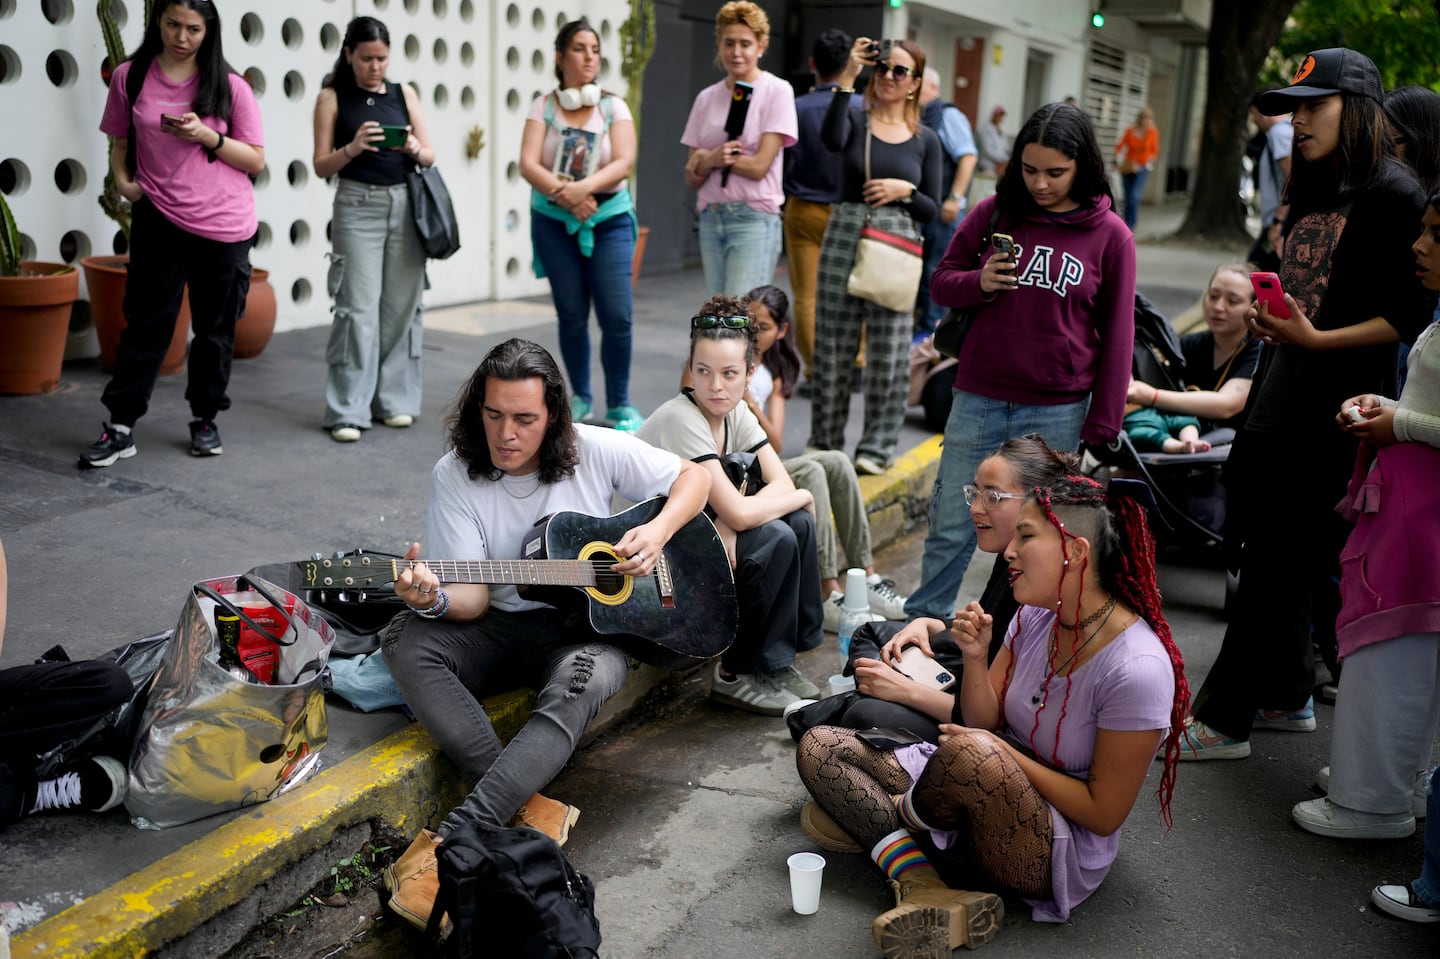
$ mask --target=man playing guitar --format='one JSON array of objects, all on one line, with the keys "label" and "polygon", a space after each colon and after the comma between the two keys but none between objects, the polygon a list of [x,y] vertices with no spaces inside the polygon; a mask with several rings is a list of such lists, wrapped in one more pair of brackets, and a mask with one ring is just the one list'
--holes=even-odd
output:
[{"label": "man playing guitar", "polygon": [[[414,613],[386,632],[383,656],[411,708],[445,753],[477,785],[434,831],[425,830],[385,875],[392,909],[412,924],[426,926],[438,891],[435,850],[446,833],[470,820],[501,826],[515,819],[564,842],[579,810],[538,794],[567,762],[588,722],[621,686],[627,673],[626,655],[581,618],[521,597],[513,585],[442,584],[430,566],[416,562],[398,576],[394,589]],[[562,376],[551,354],[534,343],[512,338],[489,352],[465,386],[448,421],[450,449],[433,468],[426,528],[427,552],[436,557],[475,559],[528,559],[537,547],[529,535],[536,520],[562,509],[604,516],[616,491],[633,502],[666,493],[669,498],[654,518],[625,532],[613,545],[612,573],[648,577],[671,538],[700,512],[709,496],[709,477],[700,467],[618,431],[573,423]],[[538,694],[530,720],[503,748],[479,700],[517,686],[531,686]],[[406,559],[418,558],[418,543]]]}]

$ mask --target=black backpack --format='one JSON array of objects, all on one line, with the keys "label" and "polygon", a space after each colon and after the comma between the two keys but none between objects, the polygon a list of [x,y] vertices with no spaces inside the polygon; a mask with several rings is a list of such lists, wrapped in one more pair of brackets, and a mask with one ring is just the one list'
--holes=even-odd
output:
[{"label": "black backpack", "polygon": [[434,938],[442,915],[448,915],[454,929],[440,944],[441,955],[449,959],[597,959],[601,936],[594,906],[594,890],[591,881],[573,868],[557,844],[546,835],[529,827],[497,827],[471,822],[450,833],[437,849],[439,890],[427,932]]}]

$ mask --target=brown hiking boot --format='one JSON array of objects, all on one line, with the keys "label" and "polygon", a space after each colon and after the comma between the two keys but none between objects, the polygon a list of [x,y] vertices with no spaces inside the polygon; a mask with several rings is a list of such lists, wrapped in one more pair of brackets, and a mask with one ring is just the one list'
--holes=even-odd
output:
[{"label": "brown hiking boot", "polygon": [[817,802],[810,800],[801,808],[800,821],[802,831],[821,848],[827,851],[841,853],[857,853],[862,851],[861,847],[842,830]]},{"label": "brown hiking boot", "polygon": [[897,906],[878,917],[872,923],[872,937],[886,959],[948,959],[953,949],[960,947],[975,948],[992,940],[997,934],[1004,915],[1003,901],[995,894],[950,889],[930,870],[915,876],[892,883],[897,899]]},{"label": "brown hiking boot", "polygon": [[385,869],[383,875],[385,884],[390,893],[389,906],[391,910],[411,924],[422,930],[426,928],[439,891],[439,882],[436,852],[442,838],[438,833],[425,829],[416,838],[401,857]]},{"label": "brown hiking boot", "polygon": [[510,822],[510,826],[526,826],[540,831],[562,846],[566,843],[571,828],[579,818],[580,810],[576,807],[548,798],[537,792],[522,805]]}]

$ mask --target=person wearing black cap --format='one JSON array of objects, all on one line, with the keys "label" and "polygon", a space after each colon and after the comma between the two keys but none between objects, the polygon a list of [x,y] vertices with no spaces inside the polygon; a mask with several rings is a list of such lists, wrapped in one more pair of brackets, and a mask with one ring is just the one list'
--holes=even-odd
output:
[{"label": "person wearing black cap", "polygon": [[[1415,277],[1409,242],[1418,231],[1426,193],[1395,155],[1382,109],[1383,86],[1372,60],[1351,49],[1333,48],[1309,53],[1288,87],[1262,94],[1255,106],[1266,115],[1293,113],[1294,140],[1280,275],[1290,316],[1283,319],[1258,302],[1247,317],[1252,331],[1266,343],[1246,424],[1237,437],[1223,477],[1230,497],[1226,544],[1238,546],[1239,585],[1220,654],[1195,699],[1183,759],[1245,758],[1252,729],[1314,730],[1312,630],[1333,632],[1339,557],[1348,529],[1334,510],[1351,474],[1358,443],[1333,427],[1334,410],[1348,397],[1396,388],[1397,340],[1411,341],[1427,325],[1436,302]],[[1301,822],[1301,827],[1322,833],[1335,824]]]}]

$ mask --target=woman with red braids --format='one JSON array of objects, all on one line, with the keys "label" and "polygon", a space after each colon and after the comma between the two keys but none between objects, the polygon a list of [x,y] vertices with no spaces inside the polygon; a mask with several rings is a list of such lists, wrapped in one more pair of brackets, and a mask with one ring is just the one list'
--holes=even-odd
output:
[{"label": "woman with red braids", "polygon": [[[1141,504],[1082,477],[1068,477],[1026,499],[1006,553],[1014,597],[1022,604],[993,663],[987,666],[991,619],[975,602],[958,612],[950,631],[966,659],[959,705],[967,725],[944,724],[939,747],[925,743],[888,750],[868,744],[864,732],[824,726],[810,730],[801,741],[797,761],[802,780],[830,819],[887,873],[898,905],[873,921],[871,934],[886,957],[943,957],[960,945],[976,946],[994,937],[1004,910],[998,894],[952,889],[946,875],[981,875],[992,889],[1016,893],[1031,905],[1036,921],[1061,922],[1100,885],[1118,850],[1118,831],[1134,805],[1156,752],[1163,746],[1164,766],[1159,792],[1162,819],[1168,824],[1181,733],[1190,698],[1181,657],[1164,619],[1154,576],[1154,546]],[[927,639],[911,635],[881,651],[886,662],[897,662],[903,642],[929,652]]]}]

